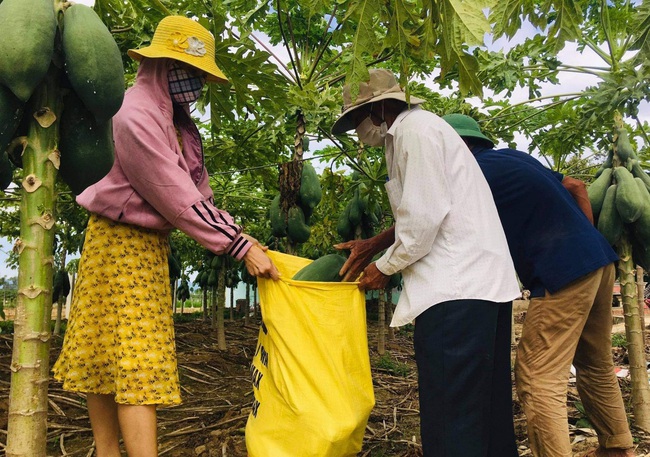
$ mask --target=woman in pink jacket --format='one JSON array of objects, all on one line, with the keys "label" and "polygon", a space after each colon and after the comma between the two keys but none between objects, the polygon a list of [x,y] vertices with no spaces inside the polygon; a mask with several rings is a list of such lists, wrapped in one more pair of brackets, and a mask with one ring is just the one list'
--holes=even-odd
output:
[{"label": "woman in pink jacket", "polygon": [[181,230],[218,255],[226,254],[243,261],[251,275],[278,279],[278,271],[255,239],[243,233],[230,214],[215,207],[204,159],[200,134],[189,114],[189,105],[199,97],[205,82],[227,82],[214,61],[214,37],[196,21],[180,16],[170,16],[162,20],[156,30],[150,46],[127,52],[140,63],[134,86],[127,91],[122,107],[113,119],[115,162],[107,176],[81,193],[76,201],[91,213],[81,258],[70,318],[61,354],[53,369],[55,378],[63,382],[63,389],[85,393],[98,457],[120,457],[119,438],[121,433],[129,457],[157,456],[156,405],[173,405],[181,402],[176,360],[168,267],[168,234],[174,227]]}]

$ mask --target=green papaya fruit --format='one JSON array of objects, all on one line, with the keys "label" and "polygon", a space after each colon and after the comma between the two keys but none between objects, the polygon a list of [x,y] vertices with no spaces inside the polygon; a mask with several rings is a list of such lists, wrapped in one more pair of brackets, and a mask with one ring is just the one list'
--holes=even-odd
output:
[{"label": "green papaya fruit", "polygon": [[[21,118],[15,131],[9,135],[9,143],[6,150],[10,160],[16,168],[23,168],[22,157],[26,147],[26,141],[31,122],[36,121],[32,115],[29,115],[25,112],[26,106],[25,104],[20,114]],[[13,143],[18,137],[23,137],[23,141]]]},{"label": "green papaya fruit", "polygon": [[642,180],[650,192],[650,176],[646,173],[638,162],[639,161],[635,161],[633,164],[632,169],[631,171],[633,176]]},{"label": "green papaya fruit", "polygon": [[181,265],[177,258],[173,255],[169,255],[168,258],[169,276],[173,279],[179,278],[181,275]]},{"label": "green papaya fruit", "polygon": [[650,206],[650,191],[646,186],[642,179],[640,178],[635,177],[634,179],[639,189],[639,192],[642,198],[645,203],[645,207],[642,211],[647,211]]},{"label": "green papaya fruit", "polygon": [[328,254],[317,259],[297,272],[292,279],[296,280],[305,281],[334,282],[340,282],[342,278],[339,275],[339,271],[347,259],[339,254]]},{"label": "green papaya fruit", "polygon": [[348,241],[354,238],[353,232],[353,228],[350,223],[349,218],[349,204],[343,211],[340,215],[337,222],[337,232],[344,241]]},{"label": "green papaya fruit", "polygon": [[299,199],[301,203],[301,206],[313,209],[322,200],[322,191],[319,177],[311,163],[305,161],[303,164],[300,189],[299,190]]},{"label": "green papaya fruit", "polygon": [[190,297],[190,292],[189,285],[187,281],[188,280],[183,279],[180,285],[177,290],[177,298],[181,301],[185,301],[189,299]]},{"label": "green papaya fruit", "polygon": [[8,145],[14,137],[23,116],[24,110],[24,103],[19,99],[7,88],[0,84],[0,152],[5,152]]},{"label": "green papaya fruit", "polygon": [[305,224],[305,218],[302,210],[298,205],[290,208],[288,212],[287,231],[288,236],[294,241],[300,243],[305,242],[309,239],[311,228]]},{"label": "green papaya fruit", "polygon": [[633,228],[632,233],[634,238],[636,239],[646,247],[650,248],[650,204],[646,202],[646,205],[643,210],[641,216],[636,220],[632,226]]},{"label": "green papaya fruit", "polygon": [[0,82],[12,91],[17,98],[24,102],[28,100],[38,85],[44,78],[52,61],[57,24],[52,0],[3,0],[0,7]]},{"label": "green papaya fruit", "polygon": [[112,167],[114,159],[114,147],[112,133],[112,125],[110,121],[98,123],[93,116],[76,96],[70,94],[64,98],[64,108],[61,116],[59,148],[61,155],[59,174],[63,180],[70,188],[74,194],[78,195],[89,186],[97,182],[107,174]]},{"label": "green papaya fruit", "polygon": [[628,159],[632,159],[636,158],[636,155],[629,140],[627,129],[625,127],[621,127],[616,129],[617,137],[615,145],[616,145],[616,152],[619,157],[620,161],[624,164]]},{"label": "green papaya fruit", "polygon": [[210,268],[214,270],[218,270],[221,267],[222,263],[222,257],[220,256],[214,256],[211,261],[210,266]]},{"label": "green papaya fruit", "polygon": [[8,157],[7,153],[6,152],[0,152],[0,191],[4,191],[11,183],[13,179],[13,166]]},{"label": "green papaya fruit", "polygon": [[349,206],[349,219],[350,223],[353,228],[359,225],[361,222],[362,211],[359,203],[359,199],[358,195],[354,195],[348,204]]},{"label": "green papaya fruit", "polygon": [[363,237],[365,239],[372,238],[375,234],[375,225],[377,225],[373,223],[373,220],[368,213],[364,212],[362,216],[361,224]]},{"label": "green papaya fruit", "polygon": [[207,281],[207,286],[209,287],[213,287],[217,285],[218,281],[217,270],[212,269],[214,270],[210,270]]},{"label": "green papaya fruit", "polygon": [[199,278],[199,284],[201,288],[205,288],[208,287],[208,283],[210,275],[210,274],[209,270],[204,270],[201,274]]},{"label": "green papaya fruit", "polygon": [[57,303],[60,298],[65,299],[70,292],[71,286],[68,274],[65,270],[59,269],[55,274],[53,280],[52,299],[52,303]]},{"label": "green papaya fruit", "polygon": [[367,187],[365,183],[359,183],[357,190],[358,196],[358,203],[359,209],[362,213],[366,211],[368,207],[369,201],[369,192]]},{"label": "green papaya fruit", "polygon": [[271,228],[273,236],[280,237],[285,237],[287,234],[287,225],[286,214],[282,212],[280,198],[280,194],[277,194],[272,200],[269,208]]},{"label": "green papaya fruit", "polygon": [[82,4],[74,4],[65,11],[63,20],[62,46],[65,62],[65,71],[72,87],[88,109],[99,123],[107,121],[119,110],[123,100],[125,88],[124,70],[120,51],[110,32],[93,9]]},{"label": "green papaya fruit", "polygon": [[632,254],[633,260],[635,264],[641,266],[646,272],[650,270],[650,246],[644,245],[637,241],[633,241],[632,246]]},{"label": "green papaya fruit", "polygon": [[598,218],[597,228],[609,243],[613,246],[619,242],[624,230],[624,225],[618,212],[616,206],[616,202],[617,184],[611,184],[607,190],[600,214]]},{"label": "green papaya fruit", "polygon": [[645,201],[633,176],[624,166],[614,167],[613,173],[617,183],[616,200],[616,207],[624,223],[631,223],[637,220],[640,216],[645,204]]},{"label": "green papaya fruit", "polygon": [[590,184],[587,190],[593,213],[595,216],[600,213],[607,190],[610,187],[613,170],[610,168],[606,168],[597,179]]}]

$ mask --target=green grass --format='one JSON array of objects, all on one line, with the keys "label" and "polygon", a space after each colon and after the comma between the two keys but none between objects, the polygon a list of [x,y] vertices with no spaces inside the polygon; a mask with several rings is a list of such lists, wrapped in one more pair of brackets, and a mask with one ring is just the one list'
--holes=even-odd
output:
[{"label": "green grass", "polygon": [[376,363],[376,367],[396,376],[405,377],[409,375],[411,371],[410,367],[407,364],[398,362],[392,359],[392,358],[389,354],[385,354],[380,357]]},{"label": "green grass", "polygon": [[621,333],[612,334],[611,340],[612,342],[612,347],[617,347],[626,348],[628,343],[627,344],[626,335]]}]

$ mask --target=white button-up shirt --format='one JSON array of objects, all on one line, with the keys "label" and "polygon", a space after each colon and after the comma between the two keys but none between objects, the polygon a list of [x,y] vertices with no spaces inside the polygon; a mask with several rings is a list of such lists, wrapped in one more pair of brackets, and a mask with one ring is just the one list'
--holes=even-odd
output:
[{"label": "white button-up shirt", "polygon": [[450,300],[467,299],[478,299],[496,302],[508,302],[521,294],[506,240],[490,189],[476,161],[465,144],[452,127],[435,114],[416,107],[400,114],[386,134],[385,151],[389,178],[386,188],[395,220],[395,242],[376,263],[377,268],[387,276],[401,271],[405,283],[390,326],[400,326],[408,323],[433,305]]}]

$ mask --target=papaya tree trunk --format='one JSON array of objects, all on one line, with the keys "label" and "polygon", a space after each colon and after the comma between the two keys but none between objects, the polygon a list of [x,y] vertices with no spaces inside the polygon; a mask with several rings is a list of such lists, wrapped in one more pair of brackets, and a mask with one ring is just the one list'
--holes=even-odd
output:
[{"label": "papaya tree trunk", "polygon": [[211,288],[211,304],[210,308],[211,318],[211,327],[214,329],[218,328],[217,327],[217,288],[218,287],[214,286]]},{"label": "papaya tree trunk", "polygon": [[[643,280],[644,274],[643,268],[637,265],[636,269],[637,289],[637,300],[639,311],[641,317],[641,321],[642,339],[645,343],[646,339],[646,330],[645,313],[645,309],[644,292],[645,284]],[[646,359],[647,362],[647,356]]]},{"label": "papaya tree trunk", "polygon": [[[387,321],[389,325],[391,321],[392,323],[393,311],[392,294],[392,290],[386,290],[386,311]],[[388,325],[387,330],[387,340],[390,341],[394,339],[394,327]]]},{"label": "papaya tree trunk", "polygon": [[6,456],[22,456],[37,457],[46,456],[50,331],[52,302],[53,268],[53,248],[56,198],[55,185],[59,163],[58,140],[58,118],[62,107],[57,83],[58,70],[52,65],[45,80],[38,88],[30,100],[26,115],[32,115],[23,156],[23,176],[20,209],[20,237],[14,246],[19,255],[18,290],[11,369],[11,384],[10,388]]},{"label": "papaya tree trunk", "polygon": [[[66,301],[67,295],[63,296],[59,296],[57,302],[56,319],[53,331],[53,335],[59,335],[60,333],[63,309],[64,302]],[[61,259],[59,267],[60,270],[65,271],[66,260],[67,250],[66,243],[64,240],[63,247],[61,253]],[[66,234],[66,239],[69,234]]]},{"label": "papaya tree trunk", "polygon": [[632,403],[635,425],[646,432],[650,432],[650,385],[648,381],[648,377],[642,328],[642,323],[636,298],[637,294],[634,275],[636,270],[632,258],[632,248],[629,240],[625,234],[617,247],[619,257],[618,268],[622,302],[624,311],[626,334],[632,386]]},{"label": "papaya tree trunk", "polygon": [[231,323],[234,319],[234,307],[235,303],[234,294],[234,289],[232,286],[230,289],[230,309],[229,316]]},{"label": "papaya tree trunk", "polygon": [[172,310],[174,315],[177,311],[177,306],[178,302],[177,295],[178,286],[178,282],[179,281],[175,280],[172,283]]},{"label": "papaya tree trunk", "polygon": [[[296,131],[294,137],[294,152],[292,161],[281,165],[279,177],[279,187],[283,214],[288,214],[289,209],[297,204],[302,174],[302,162],[304,150],[303,143],[303,139],[306,131],[304,114],[299,110],[296,115]],[[287,236],[287,244],[286,249],[288,254],[296,255],[297,251],[297,243]]]},{"label": "papaya tree trunk", "polygon": [[246,284],[246,288],[245,303],[244,308],[245,306],[244,315],[244,323],[245,325],[249,325],[250,321],[250,315],[249,317],[250,309],[250,290],[251,286],[250,284]]},{"label": "papaya tree trunk", "polygon": [[76,271],[72,271],[71,276],[71,283],[70,290],[69,299],[66,299],[65,308],[65,313],[66,319],[68,318],[70,310],[70,305],[74,296],[74,288],[76,281]]},{"label": "papaya tree trunk", "polygon": [[207,288],[203,288],[205,289],[202,289],[202,299],[203,319],[206,323],[208,319],[208,310],[207,306],[208,298],[208,292]]},{"label": "papaya tree trunk", "polygon": [[226,350],[225,327],[224,316],[225,312],[226,290],[226,268],[222,267],[219,271],[219,277],[217,287],[216,327],[218,348],[221,350]]},{"label": "papaya tree trunk", "polygon": [[385,307],[386,303],[385,296],[385,292],[383,289],[379,291],[378,298],[378,341],[377,350],[379,355],[383,355],[385,352],[385,330],[386,312]]}]

